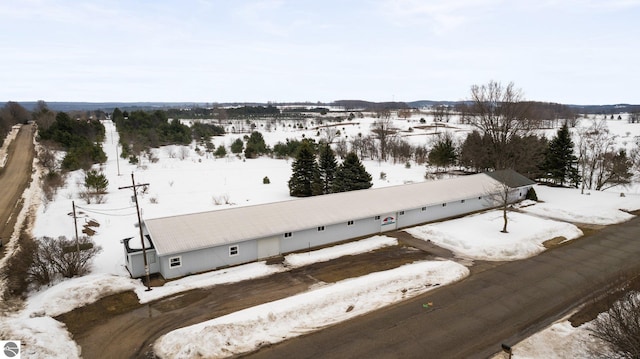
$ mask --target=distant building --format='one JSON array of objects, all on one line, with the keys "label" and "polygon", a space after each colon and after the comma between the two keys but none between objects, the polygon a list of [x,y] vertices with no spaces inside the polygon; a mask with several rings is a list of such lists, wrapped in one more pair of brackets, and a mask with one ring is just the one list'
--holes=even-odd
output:
[{"label": "distant building", "polygon": [[[143,227],[148,242],[145,247],[151,273],[160,273],[164,278],[168,279],[264,259],[295,251],[316,247],[369,235],[476,212],[497,206],[494,193],[503,192],[504,184],[509,187],[509,202],[513,203],[525,198],[527,191],[536,183],[513,171],[508,170],[472,175],[443,180],[331,194],[265,204],[145,220]],[[141,246],[139,238],[123,240],[127,266],[132,277],[140,277],[145,274]]]}]

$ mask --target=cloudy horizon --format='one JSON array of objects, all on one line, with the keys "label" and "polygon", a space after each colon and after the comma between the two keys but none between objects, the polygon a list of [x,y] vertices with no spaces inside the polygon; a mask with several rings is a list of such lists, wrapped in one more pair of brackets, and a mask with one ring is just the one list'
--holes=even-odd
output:
[{"label": "cloudy horizon", "polygon": [[23,0],[0,4],[1,51],[0,96],[1,101],[100,102],[329,102],[342,99],[359,99],[371,101],[463,100],[469,97],[470,86],[495,80],[504,83],[514,82],[528,100],[574,104],[640,104],[640,93],[633,88],[640,80],[640,52],[634,44],[640,36],[640,0],[505,1],[501,0],[408,0],[298,1],[279,0],[239,1],[205,0],[175,1],[69,1]]}]

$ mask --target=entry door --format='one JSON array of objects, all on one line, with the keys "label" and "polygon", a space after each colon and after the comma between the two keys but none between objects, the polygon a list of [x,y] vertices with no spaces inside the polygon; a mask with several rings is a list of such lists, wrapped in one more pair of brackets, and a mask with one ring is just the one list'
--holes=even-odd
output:
[{"label": "entry door", "polygon": [[276,256],[280,254],[280,237],[272,237],[270,238],[266,238],[258,240],[258,259],[268,258],[271,257]]}]

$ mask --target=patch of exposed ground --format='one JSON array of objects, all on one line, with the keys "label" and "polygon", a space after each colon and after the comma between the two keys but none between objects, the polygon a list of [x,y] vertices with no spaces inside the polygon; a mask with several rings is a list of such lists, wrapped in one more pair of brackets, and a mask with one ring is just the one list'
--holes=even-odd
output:
[{"label": "patch of exposed ground", "polygon": [[141,307],[136,294],[132,291],[127,291],[102,298],[90,305],[84,306],[67,313],[55,317],[56,320],[64,322],[71,333],[75,333],[84,331],[93,326],[119,314],[125,313],[137,308]]},{"label": "patch of exposed ground", "polygon": [[371,273],[395,268],[408,263],[433,258],[433,254],[405,245],[387,247],[370,252],[351,256],[346,256],[325,262],[318,263],[262,278],[235,283],[188,291],[144,305],[139,304],[135,293],[127,292],[109,296],[89,305],[71,311],[56,318],[66,324],[69,331],[82,349],[83,358],[104,357],[105,352],[112,358],[129,357],[145,357],[149,354],[150,346],[159,336],[177,328],[205,321],[243,309],[298,294],[307,290],[313,285],[322,282],[334,282]]},{"label": "patch of exposed ground", "polygon": [[583,305],[577,312],[572,315],[569,319],[573,327],[577,327],[583,324],[593,320],[601,313],[608,311],[612,304],[621,298],[626,292],[633,291],[640,292],[640,276],[635,276],[634,278],[628,279],[621,278],[624,284],[620,286],[618,290],[609,291],[604,295],[597,298]]},{"label": "patch of exposed ground", "polygon": [[546,249],[550,249],[556,247],[560,245],[567,240],[566,239],[566,238],[562,236],[558,236],[543,242],[542,244]]}]

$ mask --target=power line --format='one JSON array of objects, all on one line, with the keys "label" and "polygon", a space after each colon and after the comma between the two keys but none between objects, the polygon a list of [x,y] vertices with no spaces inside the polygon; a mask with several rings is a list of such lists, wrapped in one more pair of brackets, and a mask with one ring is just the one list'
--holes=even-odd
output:
[{"label": "power line", "polygon": [[[125,207],[121,208],[107,209],[99,209],[102,211],[115,211],[127,209],[133,208],[136,207],[132,205],[132,206]],[[76,205],[76,209],[77,208],[83,209],[88,211],[93,210],[95,211],[97,209],[91,209],[84,207],[83,207]]]}]

